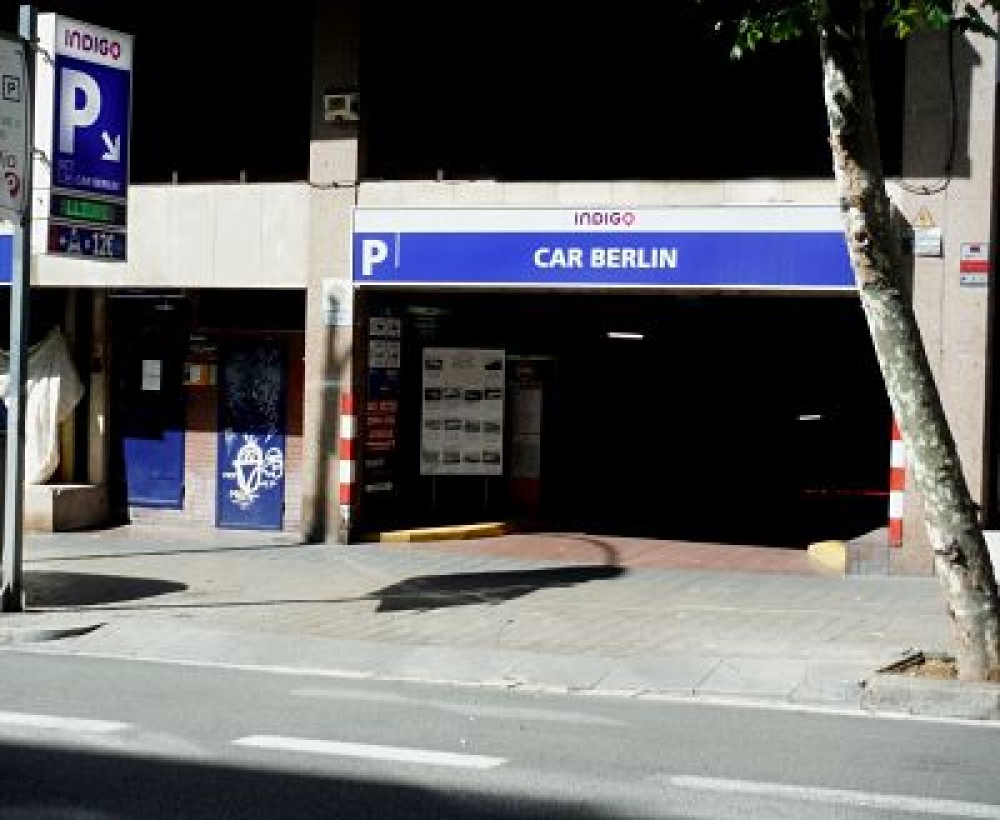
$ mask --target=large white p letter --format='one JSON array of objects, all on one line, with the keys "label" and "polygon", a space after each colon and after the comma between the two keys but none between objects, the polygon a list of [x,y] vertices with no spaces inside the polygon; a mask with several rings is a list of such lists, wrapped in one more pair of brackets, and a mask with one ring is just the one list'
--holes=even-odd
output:
[{"label": "large white p letter", "polygon": [[[63,68],[61,78],[60,121],[59,136],[59,152],[73,154],[75,145],[75,132],[77,128],[84,128],[94,124],[100,112],[101,102],[100,89],[95,79],[88,74],[74,69]],[[77,108],[78,92],[82,99],[82,106]]]},{"label": "large white p letter", "polygon": [[387,259],[389,250],[388,243],[382,240],[372,239],[364,239],[362,242],[362,276],[373,276],[373,267]]}]

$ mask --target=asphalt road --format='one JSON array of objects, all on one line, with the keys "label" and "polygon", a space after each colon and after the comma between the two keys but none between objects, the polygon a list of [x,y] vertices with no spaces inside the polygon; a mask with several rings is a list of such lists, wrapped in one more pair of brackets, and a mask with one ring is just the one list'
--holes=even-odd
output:
[{"label": "asphalt road", "polygon": [[527,692],[242,670],[206,665],[157,663],[4,649],[0,656],[0,818],[28,818],[381,818],[742,818],[1000,818],[1000,724],[882,717],[859,713]]}]

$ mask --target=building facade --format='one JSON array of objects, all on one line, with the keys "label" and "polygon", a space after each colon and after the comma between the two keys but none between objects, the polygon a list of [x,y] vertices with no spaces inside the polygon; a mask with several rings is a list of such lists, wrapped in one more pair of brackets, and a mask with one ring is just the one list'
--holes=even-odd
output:
[{"label": "building facade", "polygon": [[[391,528],[501,519],[537,527],[748,543],[803,544],[885,530],[892,562],[904,570],[931,571],[918,498],[895,466],[891,415],[837,234],[836,193],[829,174],[574,179],[484,174],[460,178],[430,170],[396,178],[382,174],[390,149],[368,127],[361,16],[355,4],[319,3],[314,10],[309,178],[283,183],[132,184],[129,191],[129,256],[124,264],[35,255],[32,284],[55,300],[89,387],[84,404],[64,430],[64,466],[54,485],[73,483],[94,519],[297,530],[310,540],[357,541]],[[996,45],[982,38],[916,37],[906,45],[899,172],[890,178],[916,311],[970,486],[990,527],[998,516],[992,408],[992,292],[988,264],[994,228]]]}]

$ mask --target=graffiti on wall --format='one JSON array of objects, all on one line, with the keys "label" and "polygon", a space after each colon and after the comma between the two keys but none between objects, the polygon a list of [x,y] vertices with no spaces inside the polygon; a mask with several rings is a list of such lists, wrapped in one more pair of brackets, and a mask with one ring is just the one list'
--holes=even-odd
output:
[{"label": "graffiti on wall", "polygon": [[[245,510],[251,507],[263,491],[276,487],[284,476],[284,454],[279,446],[270,446],[272,437],[268,434],[261,443],[256,435],[242,434],[243,442],[239,447],[231,464],[233,469],[222,473],[223,478],[234,481],[236,485],[229,489],[230,500],[241,509]],[[237,434],[227,431],[227,452],[232,450]]]},{"label": "graffiti on wall", "polygon": [[218,466],[217,525],[225,527],[280,529],[283,521],[285,461],[285,386],[284,353],[280,343],[248,340],[233,344],[225,351],[220,370],[220,421],[218,439]]}]

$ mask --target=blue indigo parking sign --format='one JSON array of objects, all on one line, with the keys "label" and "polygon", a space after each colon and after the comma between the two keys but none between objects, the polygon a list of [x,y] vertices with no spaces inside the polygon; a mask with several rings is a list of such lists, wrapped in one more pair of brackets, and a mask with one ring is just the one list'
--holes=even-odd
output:
[{"label": "blue indigo parking sign", "polygon": [[[125,211],[129,174],[129,145],[132,55],[132,36],[56,15],[39,16],[39,40],[53,57],[52,62],[38,72],[38,105],[51,107],[51,132],[42,136],[52,159],[48,182],[51,190],[47,248],[48,252],[115,260],[125,259]],[[113,214],[113,219],[104,219],[103,214]]]},{"label": "blue indigo parking sign", "polygon": [[53,132],[53,187],[113,197],[124,197],[127,191],[132,45],[131,36],[60,17],[57,21],[54,61],[55,81]]},{"label": "blue indigo parking sign", "polygon": [[540,208],[536,209],[472,208],[355,209],[352,251],[354,282],[363,285],[466,285],[612,288],[617,287],[850,290],[856,287],[837,206],[724,206],[688,208]]}]

